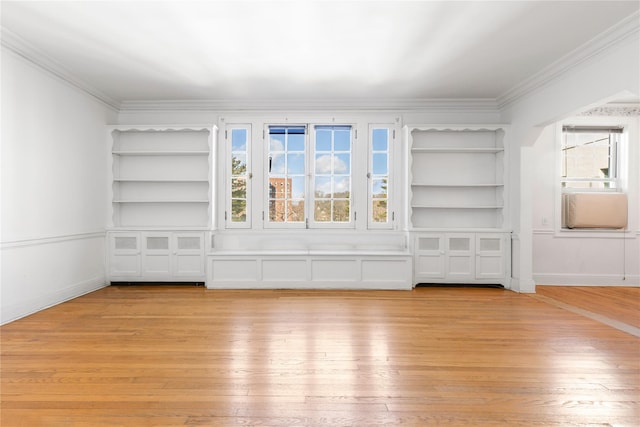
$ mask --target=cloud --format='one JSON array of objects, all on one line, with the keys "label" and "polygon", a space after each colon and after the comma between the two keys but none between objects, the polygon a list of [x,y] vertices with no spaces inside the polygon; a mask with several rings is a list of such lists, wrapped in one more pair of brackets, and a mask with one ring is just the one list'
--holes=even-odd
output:
[{"label": "cloud", "polygon": [[330,174],[333,170],[333,173],[338,174],[348,173],[348,164],[337,156],[328,154],[316,157],[316,162],[315,173],[320,174]]}]

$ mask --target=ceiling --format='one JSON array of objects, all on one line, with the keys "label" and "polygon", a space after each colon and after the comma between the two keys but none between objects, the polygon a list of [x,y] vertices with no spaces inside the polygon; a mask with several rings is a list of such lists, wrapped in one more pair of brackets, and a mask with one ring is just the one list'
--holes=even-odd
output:
[{"label": "ceiling", "polygon": [[171,100],[368,99],[416,100],[423,99],[497,99],[626,18],[638,12],[640,5],[638,1],[324,1],[75,1],[65,2],[1,1],[2,29],[67,71],[80,81],[118,102]]}]

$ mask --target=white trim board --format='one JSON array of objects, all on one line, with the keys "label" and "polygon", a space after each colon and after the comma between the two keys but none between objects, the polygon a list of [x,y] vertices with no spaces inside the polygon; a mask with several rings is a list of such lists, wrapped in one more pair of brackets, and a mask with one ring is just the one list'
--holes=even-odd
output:
[{"label": "white trim board", "polygon": [[610,275],[591,275],[569,274],[538,274],[534,273],[533,275],[536,285],[563,286],[614,286],[635,287],[640,286],[640,275],[631,275],[623,276],[622,274]]}]

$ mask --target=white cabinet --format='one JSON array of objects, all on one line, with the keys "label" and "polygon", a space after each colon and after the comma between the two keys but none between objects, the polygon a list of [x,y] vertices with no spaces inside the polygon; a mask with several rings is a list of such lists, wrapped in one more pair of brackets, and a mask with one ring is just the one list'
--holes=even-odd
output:
[{"label": "white cabinet", "polygon": [[209,227],[212,222],[212,191],[214,185],[212,172],[214,159],[212,147],[215,127],[193,127],[110,126],[108,130],[108,142],[110,150],[109,184],[109,227],[122,228],[168,228]]},{"label": "white cabinet", "polygon": [[419,233],[415,235],[414,250],[414,284],[421,283],[486,283],[508,285],[510,272],[507,267],[507,262],[509,258],[510,242],[508,233]]},{"label": "white cabinet", "polygon": [[180,281],[205,281],[204,232],[149,232],[109,232],[110,249],[109,258],[110,281],[159,281],[163,282]]}]

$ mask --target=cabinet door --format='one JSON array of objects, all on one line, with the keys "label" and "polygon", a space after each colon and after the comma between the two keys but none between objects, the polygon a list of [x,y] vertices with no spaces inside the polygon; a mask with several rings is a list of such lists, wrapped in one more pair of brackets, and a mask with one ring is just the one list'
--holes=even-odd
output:
[{"label": "cabinet door", "polygon": [[476,277],[479,279],[500,279],[505,277],[505,251],[504,247],[505,237],[499,234],[485,234],[483,235],[477,235],[476,240],[477,253],[476,254]]},{"label": "cabinet door", "polygon": [[139,233],[110,233],[109,242],[110,240],[110,276],[139,276],[141,273],[140,258],[140,237]]},{"label": "cabinet door", "polygon": [[143,255],[142,270],[143,276],[151,278],[169,278],[171,274],[171,266],[170,233],[161,233],[152,232],[143,234]]},{"label": "cabinet door", "polygon": [[173,250],[173,271],[175,276],[183,277],[204,276],[204,233],[174,233]]},{"label": "cabinet door", "polygon": [[475,277],[475,264],[474,260],[475,250],[474,252],[475,240],[473,234],[452,234],[446,236],[447,253],[446,264],[446,278],[458,281],[465,280],[473,280]]},{"label": "cabinet door", "polygon": [[443,235],[425,235],[416,236],[415,247],[415,278],[419,280],[422,279],[443,279],[445,276],[445,256],[444,239]]}]

